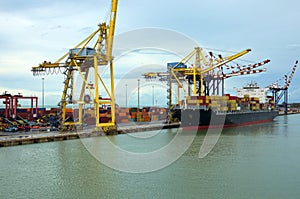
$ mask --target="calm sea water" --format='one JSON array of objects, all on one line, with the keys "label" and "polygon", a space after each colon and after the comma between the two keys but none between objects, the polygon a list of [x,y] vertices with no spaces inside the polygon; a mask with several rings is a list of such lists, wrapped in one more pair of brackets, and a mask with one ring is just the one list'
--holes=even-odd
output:
[{"label": "calm sea water", "polygon": [[[273,198],[300,198],[300,115],[278,116],[273,123],[224,130],[217,144],[209,155],[202,159],[198,158],[199,150],[205,136],[205,132],[199,132],[188,150],[176,161],[167,167],[160,170],[148,173],[136,174],[127,173],[114,170],[102,164],[90,154],[80,140],[47,143],[4,148],[0,148],[0,198],[111,198]],[[147,139],[139,139],[124,135],[110,137],[110,140],[125,149],[135,152],[145,152],[154,150],[161,147],[172,140],[175,135],[174,130],[164,130],[152,138],[152,142],[147,145]],[[90,138],[86,141],[100,143],[104,137]]]}]

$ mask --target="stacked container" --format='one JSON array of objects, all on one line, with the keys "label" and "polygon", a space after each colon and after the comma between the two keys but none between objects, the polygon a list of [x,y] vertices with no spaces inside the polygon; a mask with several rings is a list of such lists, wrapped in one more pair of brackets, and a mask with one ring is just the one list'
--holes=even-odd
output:
[{"label": "stacked container", "polygon": [[181,105],[183,106],[196,107],[196,106],[201,109],[210,109],[214,111],[221,111],[225,112],[230,111],[250,111],[248,110],[254,111],[265,110],[269,107],[274,110],[275,106],[273,97],[268,97],[269,99],[269,103],[260,103],[260,99],[257,97],[250,97],[249,95],[245,95],[243,96],[245,97],[241,98],[235,96],[231,96],[227,94],[223,96],[191,96],[187,97],[187,100],[182,100]]},{"label": "stacked container", "polygon": [[131,119],[130,114],[129,108],[117,108],[115,114],[116,112],[115,117],[115,119],[117,123],[128,123],[130,120]]}]

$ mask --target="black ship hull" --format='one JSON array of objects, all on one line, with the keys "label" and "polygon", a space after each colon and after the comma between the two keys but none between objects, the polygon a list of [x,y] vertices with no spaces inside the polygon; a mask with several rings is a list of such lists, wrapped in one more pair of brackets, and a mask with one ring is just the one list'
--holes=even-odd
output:
[{"label": "black ship hull", "polygon": [[233,127],[249,125],[270,122],[278,115],[277,111],[263,111],[233,112],[216,112],[211,110],[191,109],[186,109],[179,111],[181,112],[176,116],[178,117],[180,113],[181,127],[188,129],[199,129],[216,128]]}]

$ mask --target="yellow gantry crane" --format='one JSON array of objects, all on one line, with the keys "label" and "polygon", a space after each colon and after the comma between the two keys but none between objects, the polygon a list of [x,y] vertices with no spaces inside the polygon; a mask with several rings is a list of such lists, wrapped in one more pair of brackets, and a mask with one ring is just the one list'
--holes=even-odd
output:
[{"label": "yellow gantry crane", "polygon": [[[197,96],[195,95],[203,96],[205,95],[204,84],[203,85],[204,79],[204,75],[216,69],[220,69],[224,65],[250,52],[250,48],[235,54],[224,58],[220,55],[217,57],[213,57],[213,55],[211,52],[209,58],[205,56],[202,48],[196,47],[193,51],[174,66],[168,66],[168,73],[170,74],[169,78],[169,97],[168,95],[169,101],[169,106],[172,106],[173,102],[172,101],[172,83],[174,79],[177,83],[178,88],[178,95],[180,94],[179,90],[182,88],[186,96],[192,96],[190,95]],[[186,84],[189,85],[188,79],[192,83],[193,87],[192,89],[192,93],[185,89],[184,85],[183,85],[182,81],[186,81]],[[186,66],[186,65],[194,56],[194,62],[191,68]],[[197,86],[197,81],[198,83],[198,89]]]},{"label": "yellow gantry crane", "polygon": [[[168,63],[167,72],[153,72],[145,73],[144,76],[147,79],[154,79],[159,77],[161,81],[167,81],[168,91],[168,118],[169,122],[172,122],[171,110],[178,105],[175,105],[180,103],[180,92],[182,88],[186,97],[193,96],[202,96],[209,95],[209,84],[211,80],[213,83],[213,95],[216,95],[215,90],[217,90],[217,96],[219,93],[219,86],[214,86],[215,82],[213,81],[218,81],[218,83],[223,82],[222,88],[224,91],[224,79],[234,76],[264,72],[267,69],[255,70],[251,70],[261,66],[269,62],[270,60],[265,61],[251,66],[242,68],[238,66],[238,70],[230,72],[232,74],[224,74],[223,69],[224,65],[250,52],[252,50],[248,49],[227,57],[223,57],[220,55],[216,56],[215,57],[211,51],[207,56],[204,52],[202,48],[196,47],[192,52],[185,57],[179,62],[172,63]],[[175,103],[173,101],[173,83],[177,84],[177,95],[178,101]],[[192,66],[188,66],[189,63]]]},{"label": "yellow gantry crane", "polygon": [[[209,56],[205,56],[202,48],[196,47],[189,55],[185,57],[179,62],[173,66],[172,65],[168,66],[169,81],[168,82],[168,107],[169,105],[168,114],[168,123],[176,122],[176,119],[173,118],[172,110],[180,103],[180,89],[183,89],[186,97],[191,96],[204,96],[208,93],[205,92],[204,83],[208,80],[204,80],[204,76],[211,76],[215,70],[222,71],[222,66],[250,52],[252,50],[248,49],[230,56],[224,58],[220,55],[216,58],[210,51]],[[174,80],[177,84],[177,96],[178,100],[175,105],[173,102],[172,84]],[[187,67],[187,63],[194,57],[194,62],[191,67]],[[188,86],[188,90],[186,90],[182,82],[185,82]],[[222,87],[224,90],[224,79],[220,79],[223,83]],[[192,89],[190,89],[190,85],[194,85]],[[208,75],[211,71],[212,74]],[[192,90],[192,93],[189,91]]]},{"label": "yellow gantry crane", "polygon": [[[74,126],[83,124],[83,105],[91,103],[90,98],[86,98],[85,91],[87,89],[92,97],[94,106],[94,112],[96,128],[99,129],[101,128],[105,131],[115,128],[115,103],[114,80],[114,69],[112,52],[114,35],[115,31],[117,12],[118,0],[111,0],[111,8],[109,25],[105,21],[99,25],[97,30],[90,35],[55,62],[53,63],[45,61],[38,66],[32,67],[32,71],[34,75],[49,73],[52,71],[63,70],[63,74],[65,75],[64,87],[60,103],[61,111],[61,124],[62,130],[71,130]],[[99,107],[104,105],[111,107],[111,121],[107,123],[100,122]],[[75,72],[78,72],[83,82],[78,100],[73,99],[74,89],[74,80]],[[67,114],[67,105],[77,105],[79,110],[78,121],[68,121]],[[109,65],[110,81],[110,90],[99,73],[99,67],[104,67]],[[93,90],[87,80],[89,75],[90,69],[93,69],[94,73],[94,87]],[[107,98],[103,98],[99,96],[99,87],[101,84],[109,97]],[[89,44],[95,40],[97,41],[93,44]],[[87,46],[92,45],[92,47]]]}]

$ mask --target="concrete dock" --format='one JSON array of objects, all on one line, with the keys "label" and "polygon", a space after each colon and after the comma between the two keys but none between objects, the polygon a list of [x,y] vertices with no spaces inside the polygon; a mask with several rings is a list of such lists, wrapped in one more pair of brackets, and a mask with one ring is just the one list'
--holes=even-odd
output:
[{"label": "concrete dock", "polygon": [[[91,128],[85,129],[72,132],[63,132],[54,131],[50,132],[40,131],[22,132],[10,133],[0,133],[0,147],[16,146],[21,145],[40,143],[60,141],[91,137],[105,136],[106,134],[100,131],[96,132]],[[126,125],[122,125],[118,126],[118,130],[113,135],[139,132],[157,130],[163,129],[174,128],[179,128],[179,123],[170,124],[156,123],[155,124],[149,123],[142,123],[144,124],[132,125],[128,124]]]}]

